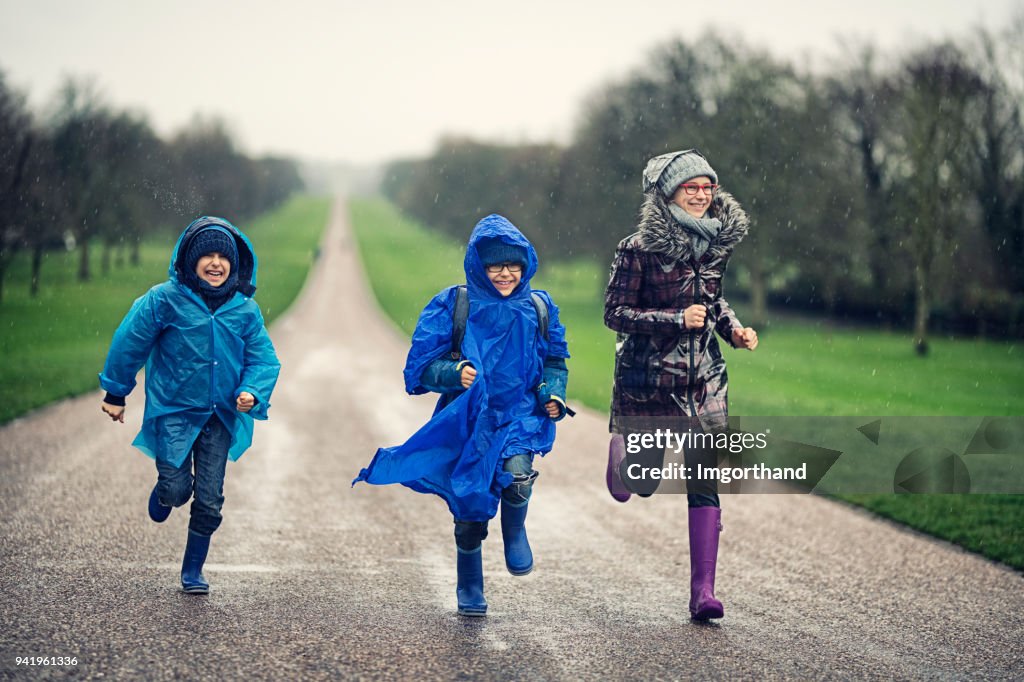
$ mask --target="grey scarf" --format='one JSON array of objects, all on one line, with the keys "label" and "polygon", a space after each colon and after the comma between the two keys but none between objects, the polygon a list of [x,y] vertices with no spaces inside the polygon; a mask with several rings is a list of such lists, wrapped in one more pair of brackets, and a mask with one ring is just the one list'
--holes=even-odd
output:
[{"label": "grey scarf", "polygon": [[711,242],[717,237],[722,227],[721,221],[716,218],[694,218],[681,207],[673,202],[668,204],[668,208],[677,225],[683,228],[691,238],[694,259],[698,260],[703,256]]}]

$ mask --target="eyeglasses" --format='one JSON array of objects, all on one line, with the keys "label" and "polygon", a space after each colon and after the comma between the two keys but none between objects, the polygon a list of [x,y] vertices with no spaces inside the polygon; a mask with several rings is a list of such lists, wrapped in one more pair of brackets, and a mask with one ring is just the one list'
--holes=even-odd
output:
[{"label": "eyeglasses", "polygon": [[713,184],[707,184],[701,185],[694,183],[685,183],[680,186],[686,195],[692,196],[696,195],[698,191],[702,191],[707,195],[711,196],[719,189],[719,185]]},{"label": "eyeglasses", "polygon": [[523,265],[519,263],[502,263],[500,264],[486,265],[486,272],[490,274],[496,274],[507,268],[510,273],[519,273],[523,270]]}]

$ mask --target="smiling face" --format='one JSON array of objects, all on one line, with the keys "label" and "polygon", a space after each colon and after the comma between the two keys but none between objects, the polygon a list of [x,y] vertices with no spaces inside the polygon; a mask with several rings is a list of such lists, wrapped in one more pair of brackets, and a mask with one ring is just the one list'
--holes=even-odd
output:
[{"label": "smiling face", "polygon": [[196,266],[196,275],[202,280],[215,287],[221,286],[227,279],[230,274],[231,266],[230,262],[226,256],[218,252],[213,252],[202,256],[198,260]]},{"label": "smiling face", "polygon": [[[672,201],[693,217],[698,219],[704,217],[711,203],[713,197],[712,193],[704,191],[703,189],[696,191],[694,195],[689,195],[681,184],[673,195]],[[711,178],[704,176],[698,176],[686,181],[685,185],[697,185],[701,187],[712,184]]]},{"label": "smiling face", "polygon": [[[522,265],[517,263],[505,263],[497,265],[490,265],[486,267],[487,275],[493,285],[503,297],[509,296],[516,288],[520,282],[522,273]],[[511,268],[515,268],[514,272]]]}]

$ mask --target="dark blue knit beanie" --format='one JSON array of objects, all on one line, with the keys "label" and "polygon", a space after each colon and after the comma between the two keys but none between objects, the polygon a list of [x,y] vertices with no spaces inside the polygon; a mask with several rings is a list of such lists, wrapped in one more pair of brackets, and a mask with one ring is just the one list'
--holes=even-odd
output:
[{"label": "dark blue knit beanie", "polygon": [[519,263],[525,266],[527,262],[527,254],[525,248],[507,243],[498,238],[488,238],[480,241],[476,247],[481,260],[485,266],[506,263]]},{"label": "dark blue knit beanie", "polygon": [[237,272],[238,258],[237,246],[234,237],[225,229],[219,226],[214,225],[201,229],[190,241],[186,254],[185,263],[189,272],[194,272],[199,259],[204,256],[214,252],[218,252],[227,258],[230,264],[232,273]]}]

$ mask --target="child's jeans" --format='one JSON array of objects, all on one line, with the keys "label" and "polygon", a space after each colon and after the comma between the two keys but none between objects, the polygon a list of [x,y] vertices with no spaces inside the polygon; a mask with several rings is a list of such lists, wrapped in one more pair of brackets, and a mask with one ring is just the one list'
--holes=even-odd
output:
[{"label": "child's jeans", "polygon": [[[514,507],[520,507],[528,503],[532,492],[532,487],[539,473],[532,469],[533,454],[519,454],[506,459],[503,464],[503,469],[513,475],[513,482],[502,491],[502,500]],[[487,535],[487,521],[463,521],[455,519],[455,535],[457,547],[465,551],[472,551],[479,547]]]},{"label": "child's jeans", "polygon": [[193,497],[189,529],[200,535],[209,536],[216,531],[222,520],[221,510],[224,502],[223,487],[227,458],[232,435],[216,415],[212,415],[201,430],[184,462],[178,467],[158,457],[156,463],[158,473],[157,494],[159,501],[166,506],[180,507]]}]

